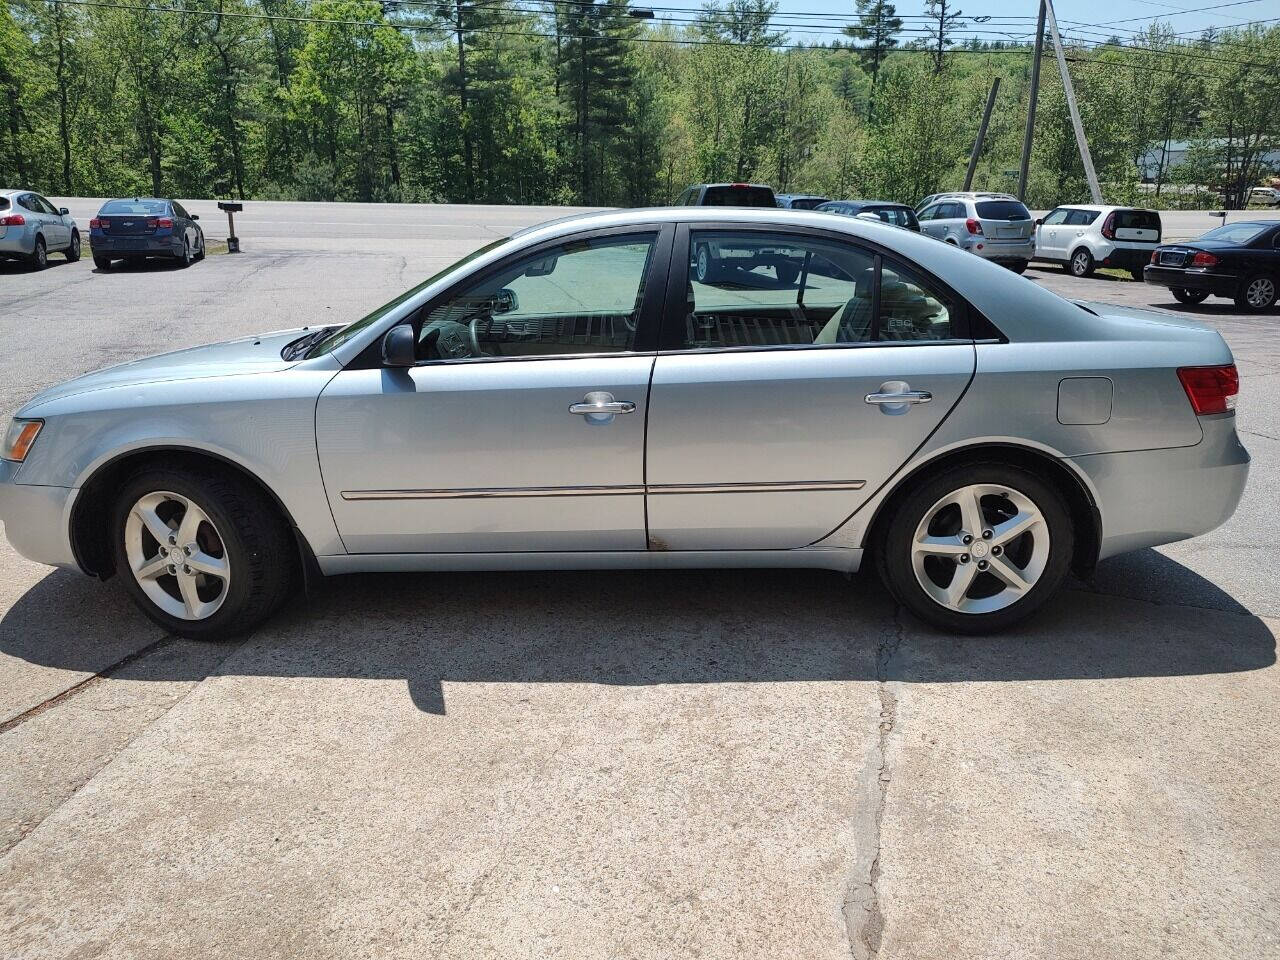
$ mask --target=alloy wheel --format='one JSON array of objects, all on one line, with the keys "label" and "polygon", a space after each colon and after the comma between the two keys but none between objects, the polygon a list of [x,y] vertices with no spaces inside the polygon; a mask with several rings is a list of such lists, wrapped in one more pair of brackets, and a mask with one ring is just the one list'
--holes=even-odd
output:
[{"label": "alloy wheel", "polygon": [[1250,306],[1256,308],[1263,308],[1270,305],[1276,298],[1276,289],[1274,281],[1268,278],[1255,278],[1248,286],[1246,290],[1246,299]]},{"label": "alloy wheel", "polygon": [[925,513],[913,536],[910,558],[918,583],[928,596],[947,609],[965,614],[982,614],[1004,609],[1024,597],[1037,584],[1048,562],[1050,550],[1048,525],[1042,512],[1030,498],[1011,487],[992,484],[969,484],[941,498]]},{"label": "alloy wheel", "polygon": [[231,575],[229,560],[223,539],[208,514],[193,501],[177,493],[160,491],[143,495],[131,508],[124,527],[125,551],[133,576],[147,597],[162,611],[176,618],[191,621],[207,619],[219,610],[226,599]]},{"label": "alloy wheel", "polygon": [[1090,256],[1086,251],[1081,250],[1074,255],[1072,259],[1072,271],[1075,276],[1082,277],[1088,272]]}]

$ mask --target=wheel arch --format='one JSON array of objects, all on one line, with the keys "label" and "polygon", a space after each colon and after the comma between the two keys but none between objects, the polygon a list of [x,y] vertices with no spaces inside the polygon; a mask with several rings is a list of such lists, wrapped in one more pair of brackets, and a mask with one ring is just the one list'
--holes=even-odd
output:
[{"label": "wheel arch", "polygon": [[977,463],[995,462],[1035,472],[1053,485],[1063,496],[1071,516],[1076,536],[1070,569],[1079,576],[1087,576],[1097,563],[1102,539],[1101,515],[1093,494],[1080,474],[1060,458],[1043,450],[1010,442],[990,442],[947,451],[915,467],[896,481],[888,495],[878,504],[868,526],[865,541],[872,550],[880,550],[889,520],[910,491],[915,480],[961,466]]},{"label": "wheel arch", "polygon": [[302,572],[308,583],[319,570],[312,548],[300,531],[292,514],[274,490],[250,469],[231,458],[210,450],[171,444],[159,444],[125,450],[97,465],[80,486],[68,519],[68,534],[73,555],[81,569],[91,576],[104,580],[115,574],[115,565],[110,543],[109,523],[112,492],[127,474],[150,462],[166,466],[182,466],[196,470],[213,468],[236,475],[265,495],[288,524],[297,544]]}]

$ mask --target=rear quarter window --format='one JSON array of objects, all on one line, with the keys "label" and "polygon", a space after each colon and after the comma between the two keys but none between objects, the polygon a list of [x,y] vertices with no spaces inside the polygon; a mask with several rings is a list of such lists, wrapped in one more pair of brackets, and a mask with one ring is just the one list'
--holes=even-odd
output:
[{"label": "rear quarter window", "polygon": [[711,206],[754,207],[777,208],[777,203],[773,192],[767,188],[755,187],[716,187],[707,189],[701,205]]},{"label": "rear quarter window", "polygon": [[1003,220],[1012,221],[1030,219],[1030,213],[1021,202],[1009,200],[986,200],[976,202],[975,207],[978,217],[982,219]]}]

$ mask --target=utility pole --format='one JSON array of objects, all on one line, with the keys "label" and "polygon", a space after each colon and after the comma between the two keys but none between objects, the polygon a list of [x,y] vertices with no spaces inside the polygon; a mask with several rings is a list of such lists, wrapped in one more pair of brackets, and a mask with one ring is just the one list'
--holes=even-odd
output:
[{"label": "utility pole", "polygon": [[993,80],[980,125],[970,158],[965,178],[963,190],[967,193],[971,188],[977,162],[981,151],[1000,84],[1001,79],[998,75]]},{"label": "utility pole", "polygon": [[1095,204],[1103,204],[1103,199],[1079,113],[1051,0],[1043,0],[1047,14],[1071,119],[1081,158],[1092,195],[1092,199]]},{"label": "utility pole", "polygon": [[1033,59],[1027,118],[1025,130],[1017,192],[1018,200],[1025,202],[1028,176],[1037,104],[1040,73],[1040,66],[1043,49],[1046,13],[1044,0],[1040,0]]}]

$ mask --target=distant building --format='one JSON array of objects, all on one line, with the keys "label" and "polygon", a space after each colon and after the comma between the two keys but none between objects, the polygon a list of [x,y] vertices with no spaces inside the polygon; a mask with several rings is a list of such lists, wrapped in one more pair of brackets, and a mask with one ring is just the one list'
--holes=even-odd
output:
[{"label": "distant building", "polygon": [[[1145,183],[1153,182],[1162,165],[1162,161],[1166,154],[1166,145],[1160,144],[1151,148],[1138,159],[1138,168]],[[1191,141],[1175,140],[1167,144],[1167,160],[1163,162],[1163,167],[1166,175],[1172,170],[1184,163],[1193,145]],[[1280,170],[1280,149],[1273,149],[1263,155],[1262,166],[1264,172]],[[1207,141],[1208,146],[1223,147],[1226,143],[1225,139]]]}]

